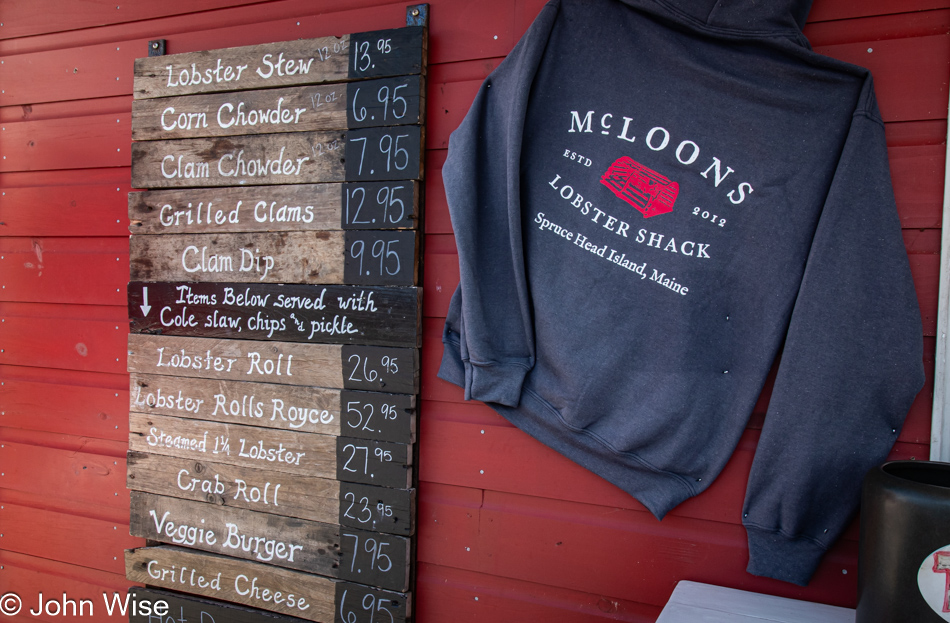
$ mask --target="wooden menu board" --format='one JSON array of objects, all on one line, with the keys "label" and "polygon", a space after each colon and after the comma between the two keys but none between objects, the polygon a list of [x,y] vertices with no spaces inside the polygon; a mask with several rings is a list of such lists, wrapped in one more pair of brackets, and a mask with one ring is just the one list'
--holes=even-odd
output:
[{"label": "wooden menu board", "polygon": [[169,598],[174,608],[238,620],[367,621],[379,616],[405,622],[410,610],[415,503],[414,465],[421,312],[419,227],[424,147],[426,31],[421,25],[397,29],[140,59],[136,60],[132,130],[132,186],[141,190],[129,194],[130,244],[129,318],[130,440],[128,463],[132,535],[167,544],[127,552],[127,577],[134,581],[242,605],[235,606],[182,595]]}]

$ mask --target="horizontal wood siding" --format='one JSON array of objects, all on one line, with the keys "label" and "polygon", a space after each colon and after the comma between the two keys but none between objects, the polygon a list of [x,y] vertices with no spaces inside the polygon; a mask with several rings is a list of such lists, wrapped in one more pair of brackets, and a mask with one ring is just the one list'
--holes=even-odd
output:
[{"label": "horizontal wood siding", "polygon": [[[96,598],[97,620],[108,620],[99,595],[127,589],[122,550],[146,544],[129,535],[129,494],[125,487],[129,421],[127,286],[129,280],[128,197],[131,187],[132,60],[146,55],[148,40],[166,39],[169,54],[404,26],[406,3],[359,0],[170,0],[166,2],[38,0],[0,5],[0,323],[0,588],[17,592],[32,606],[38,593]],[[465,114],[482,80],[500,63],[540,10],[544,0],[432,1],[426,98],[423,323],[418,473],[417,572],[413,617],[417,622],[654,621],[678,580],[687,579],[853,608],[857,575],[857,528],[854,524],[828,555],[808,588],[746,575],[746,536],[739,520],[745,485],[772,388],[768,384],[732,460],[707,492],[682,504],[659,523],[637,501],[518,431],[482,403],[464,403],[461,390],[437,378],[443,318],[459,278],[457,254],[440,174],[450,134]],[[946,0],[815,0],[806,34],[817,51],[871,68],[885,121],[895,193],[922,313],[928,383],[914,404],[892,456],[922,459],[928,457],[948,91],[946,78],[950,65],[950,2]],[[57,619],[19,616],[10,621]]]}]

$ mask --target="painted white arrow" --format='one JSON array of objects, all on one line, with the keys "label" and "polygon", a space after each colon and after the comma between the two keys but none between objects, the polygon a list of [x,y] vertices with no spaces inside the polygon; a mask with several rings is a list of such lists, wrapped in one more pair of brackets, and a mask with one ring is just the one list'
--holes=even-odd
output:
[{"label": "painted white arrow", "polygon": [[148,303],[148,288],[143,286],[143,303],[140,307],[143,313],[143,316],[147,316],[151,308],[151,307]]}]

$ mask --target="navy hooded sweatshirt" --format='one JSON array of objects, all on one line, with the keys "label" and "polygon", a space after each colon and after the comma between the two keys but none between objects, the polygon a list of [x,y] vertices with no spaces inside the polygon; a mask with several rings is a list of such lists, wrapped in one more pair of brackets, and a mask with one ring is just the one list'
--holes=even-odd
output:
[{"label": "navy hooded sweatshirt", "polygon": [[519,428],[634,496],[658,518],[711,484],[736,448],[775,359],[780,356],[778,373],[754,459],[741,519],[748,533],[751,573],[805,585],[857,507],[861,479],[893,446],[912,400],[923,384],[921,321],[892,192],[882,123],[869,71],[813,53],[801,31],[810,0],[551,0],[506,60],[487,78],[460,127],[452,134],[443,176],[460,258],[460,283],[448,309],[440,377],[464,387],[466,398],[485,401]]}]

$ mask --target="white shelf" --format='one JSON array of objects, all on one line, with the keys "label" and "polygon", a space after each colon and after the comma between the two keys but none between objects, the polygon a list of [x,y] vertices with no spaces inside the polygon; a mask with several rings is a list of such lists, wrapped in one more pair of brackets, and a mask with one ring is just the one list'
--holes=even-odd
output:
[{"label": "white shelf", "polygon": [[656,623],[854,623],[855,611],[850,609],[766,595],[687,581],[679,582],[659,617]]}]

